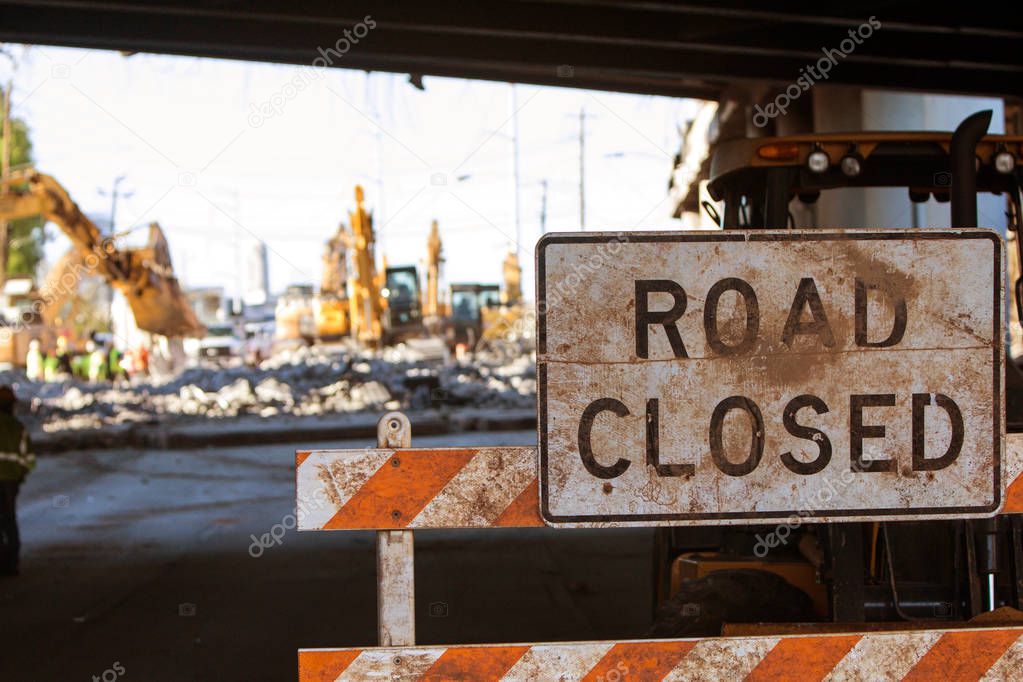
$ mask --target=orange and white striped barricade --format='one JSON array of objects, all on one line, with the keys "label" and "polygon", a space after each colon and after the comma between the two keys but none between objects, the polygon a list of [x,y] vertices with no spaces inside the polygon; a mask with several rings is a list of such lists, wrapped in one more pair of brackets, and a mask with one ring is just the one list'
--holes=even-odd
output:
[{"label": "orange and white striped barricade", "polygon": [[[299,530],[377,530],[379,647],[299,650],[299,677],[302,682],[375,678],[441,680],[459,679],[564,680],[772,679],[790,673],[807,680],[900,680],[904,679],[991,680],[1023,679],[1023,627],[930,630],[609,642],[541,643],[460,646],[415,646],[414,611],[413,530],[424,529],[542,527],[536,447],[411,448],[411,427],[403,413],[389,413],[380,420],[377,448],[296,452],[296,488]],[[1011,434],[1005,439],[1003,513],[1023,513],[1023,434]]]}]

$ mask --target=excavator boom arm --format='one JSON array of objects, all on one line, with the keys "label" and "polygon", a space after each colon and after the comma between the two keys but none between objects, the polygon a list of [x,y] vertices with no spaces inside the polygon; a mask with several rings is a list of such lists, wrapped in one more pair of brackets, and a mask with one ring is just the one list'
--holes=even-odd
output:
[{"label": "excavator boom arm", "polygon": [[53,177],[33,171],[13,174],[3,182],[7,191],[0,196],[0,220],[11,220],[38,215],[58,225],[68,236],[79,253],[87,273],[100,275],[125,295],[135,317],[137,326],[144,331],[171,337],[203,335],[205,331],[188,302],[172,269],[163,233],[155,223],[151,227],[149,246],[142,249],[118,249],[77,206],[68,193]]},{"label": "excavator boom arm", "polygon": [[0,218],[10,221],[44,214],[44,205],[40,198],[30,194],[14,193],[0,194]]}]

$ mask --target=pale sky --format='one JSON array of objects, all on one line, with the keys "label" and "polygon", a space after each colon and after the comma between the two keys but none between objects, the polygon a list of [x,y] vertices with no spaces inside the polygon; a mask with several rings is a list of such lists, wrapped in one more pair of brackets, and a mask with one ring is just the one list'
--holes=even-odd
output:
[{"label": "pale sky", "polygon": [[[125,175],[120,189],[133,194],[118,201],[118,231],[158,221],[168,235],[176,271],[186,286],[223,285],[230,294],[244,286],[246,262],[257,239],[268,244],[272,290],[294,283],[319,283],[322,245],[354,206],[354,184],[363,183],[378,232],[378,251],[393,265],[421,262],[431,219],[438,219],[446,258],[446,282],[500,282],[502,261],[515,236],[512,154],[513,111],[517,110],[520,145],[520,258],[524,267],[524,287],[531,298],[533,246],[540,233],[541,180],[548,181],[547,231],[579,229],[579,111],[586,111],[586,209],[588,230],[679,229],[680,222],[672,219],[667,184],[679,139],[678,127],[695,114],[696,101],[521,85],[514,88],[502,83],[425,77],[425,92],[415,89],[403,75],[142,54],[126,57],[107,51],[9,46],[22,59],[14,77],[13,115],[28,121],[38,170],[56,176],[87,215],[109,216],[109,189],[115,177]],[[51,258],[68,248],[66,238],[60,235],[47,250]],[[0,76],[6,82],[12,63],[0,58]],[[272,112],[260,104],[274,102]]]}]

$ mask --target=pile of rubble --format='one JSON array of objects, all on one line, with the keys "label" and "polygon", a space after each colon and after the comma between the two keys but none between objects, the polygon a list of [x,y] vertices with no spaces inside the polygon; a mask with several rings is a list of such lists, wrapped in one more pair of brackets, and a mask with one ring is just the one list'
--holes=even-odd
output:
[{"label": "pile of rubble", "polygon": [[396,409],[412,410],[431,408],[456,410],[461,407],[509,409],[531,409],[535,406],[536,382],[535,364],[529,356],[508,359],[439,363],[401,357],[400,353],[370,354],[305,347],[280,353],[257,367],[192,367],[163,383],[140,382],[132,384],[88,383],[72,380],[61,383],[30,382],[21,371],[0,372],[0,383],[12,383],[24,406],[23,415],[33,428],[48,432],[131,423],[173,423],[198,419],[223,419],[251,415],[270,418],[279,415],[305,416]]}]

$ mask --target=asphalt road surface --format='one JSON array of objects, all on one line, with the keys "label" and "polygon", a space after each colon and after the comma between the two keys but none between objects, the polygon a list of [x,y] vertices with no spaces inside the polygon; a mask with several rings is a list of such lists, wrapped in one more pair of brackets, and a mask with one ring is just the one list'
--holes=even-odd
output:
[{"label": "asphalt road surface", "polygon": [[[295,680],[299,647],[365,646],[376,644],[375,539],[373,532],[287,532],[280,544],[261,550],[252,541],[294,511],[294,449],[371,446],[361,441],[210,449],[77,451],[43,458],[18,497],[23,547],[21,577],[0,579],[0,680],[148,680]],[[423,644],[634,638],[642,636],[650,623],[651,530],[529,530],[421,531],[416,533],[417,642]],[[535,443],[535,431],[414,438],[415,445],[522,445]]]}]

